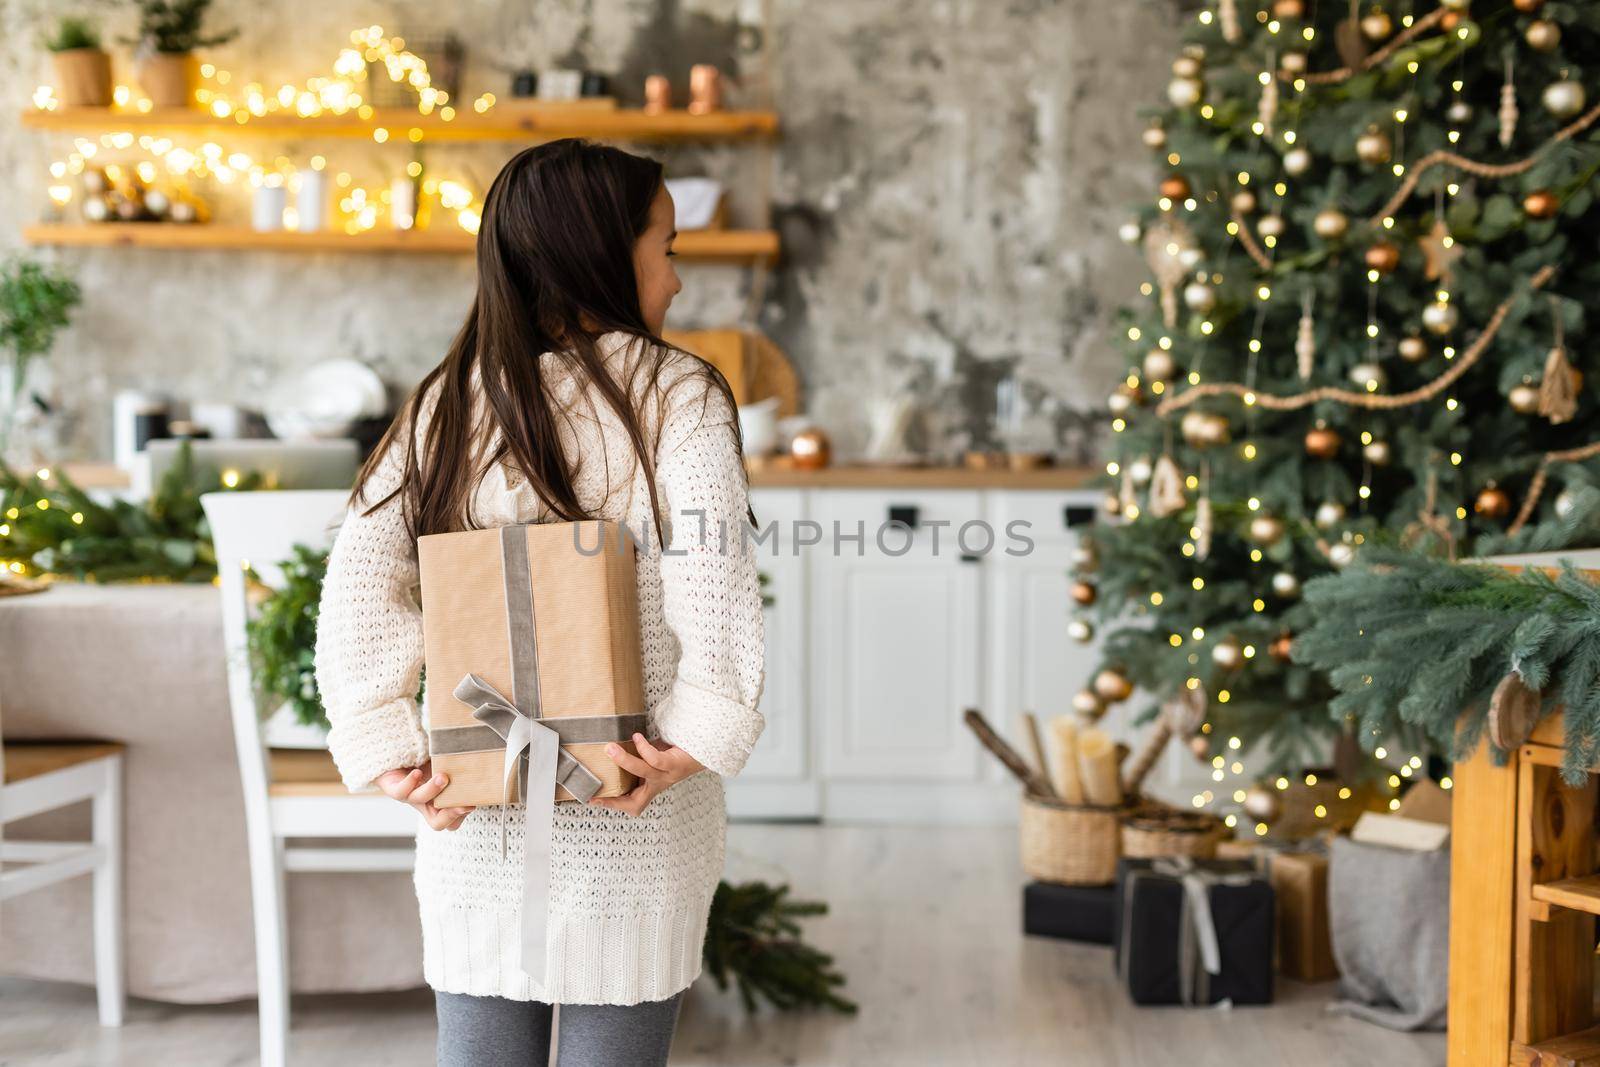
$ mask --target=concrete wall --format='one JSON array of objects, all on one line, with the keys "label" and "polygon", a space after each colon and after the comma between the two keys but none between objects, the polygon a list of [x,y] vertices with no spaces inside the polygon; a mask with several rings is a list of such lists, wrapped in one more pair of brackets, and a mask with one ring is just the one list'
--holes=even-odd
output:
[{"label": "concrete wall", "polygon": [[[214,24],[241,28],[238,40],[207,54],[241,81],[296,82],[328,68],[350,29],[374,22],[412,39],[452,29],[470,46],[465,91],[507,93],[506,69],[566,65],[616,72],[618,96],[636,102],[645,72],[667,71],[682,88],[690,62],[710,61],[742,75],[733,102],[770,103],[781,113],[785,136],[769,158],[748,147],[685,148],[664,152],[671,174],[711,173],[737,184],[734,225],[760,225],[764,206],[752,192],[769,182],[786,249],[784,265],[761,281],[739,268],[690,266],[670,324],[682,328],[755,320],[789,352],[804,380],[809,406],[847,457],[864,447],[871,401],[914,391],[924,409],[916,440],[935,455],[991,440],[994,381],[1015,371],[1036,433],[1069,456],[1085,456],[1118,363],[1106,342],[1109,311],[1131,294],[1141,275],[1136,259],[1114,236],[1125,204],[1153,182],[1135,108],[1162,88],[1179,7],[1160,0],[770,0],[764,34],[740,31],[764,0],[467,0],[447,5],[419,0],[218,0]],[[79,274],[87,301],[38,380],[63,413],[51,429],[58,449],[77,456],[109,455],[109,396],[127,384],[161,388],[183,398],[251,403],[302,366],[337,355],[365,359],[402,390],[440,358],[470,299],[473,272],[468,258],[101,250],[45,252]],[[42,211],[48,163],[71,151],[70,137],[21,130],[15,117],[49,69],[36,41],[62,5],[44,0],[0,0],[0,181],[0,248],[20,244],[20,229]],[[223,146],[305,160],[315,151],[375,187],[404,162],[404,150],[347,142],[288,142],[239,137]],[[509,147],[436,146],[427,157],[432,173],[465,176],[484,189]],[[113,39],[132,28],[127,5],[89,4]],[[223,214],[243,209],[238,187],[218,193]],[[120,81],[128,48],[117,45]]]}]

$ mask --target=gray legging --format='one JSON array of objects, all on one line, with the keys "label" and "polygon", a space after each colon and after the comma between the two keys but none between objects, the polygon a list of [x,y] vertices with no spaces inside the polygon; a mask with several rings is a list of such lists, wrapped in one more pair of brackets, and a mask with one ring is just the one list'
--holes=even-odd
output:
[{"label": "gray legging", "polygon": [[[522,1002],[494,996],[477,996],[435,991],[438,1024],[437,1067],[545,1067],[550,1061],[553,1005],[535,1001]],[[560,1008],[557,1067],[665,1067],[684,992],[670,998],[627,1006],[566,1004]]]}]

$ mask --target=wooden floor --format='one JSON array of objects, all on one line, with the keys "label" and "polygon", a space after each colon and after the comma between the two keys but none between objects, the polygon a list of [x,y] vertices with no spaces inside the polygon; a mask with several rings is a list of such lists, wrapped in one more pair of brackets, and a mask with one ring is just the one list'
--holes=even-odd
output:
[{"label": "wooden floor", "polygon": [[[833,913],[810,924],[810,938],[837,954],[861,1014],[746,1017],[737,1001],[702,978],[684,1008],[671,1062],[676,1065],[867,1067],[961,1065],[1150,1065],[1182,1062],[1185,1067],[1276,1065],[1431,1065],[1444,1063],[1443,1035],[1401,1035],[1325,1012],[1336,986],[1281,983],[1277,1006],[1232,1010],[1134,1009],[1112,980],[1109,950],[1021,936],[1015,834],[1004,830],[733,825],[729,833],[728,877],[790,881],[798,897],[829,900]],[[252,1003],[193,1009],[135,1001],[122,1031],[102,1031],[97,1024],[90,990],[0,978],[0,1067],[118,1067],[159,1063],[167,1067],[222,1067],[255,1063],[256,1028]],[[406,1067],[433,1064],[432,998],[424,990],[406,994],[296,999],[291,1050],[296,1067],[331,1067],[355,1062]]]}]

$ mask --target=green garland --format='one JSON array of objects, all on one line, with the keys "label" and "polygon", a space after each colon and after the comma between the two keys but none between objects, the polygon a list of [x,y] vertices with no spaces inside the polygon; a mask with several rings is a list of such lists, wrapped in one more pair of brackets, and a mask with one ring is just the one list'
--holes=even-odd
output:
[{"label": "green garland", "polygon": [[184,442],[149,500],[136,504],[117,499],[108,505],[99,504],[59,470],[47,482],[36,473],[23,477],[0,460],[0,566],[19,574],[53,574],[90,582],[160,581],[205,582],[216,577],[216,557],[199,496],[210,491],[259,489],[262,476],[253,472],[225,484],[218,472],[196,469],[188,442]]},{"label": "green garland", "polygon": [[283,584],[261,600],[254,615],[247,621],[247,639],[257,691],[258,708],[275,708],[278,702],[289,704],[298,722],[326,730],[330,728],[317,689],[314,660],[317,622],[322,585],[327,569],[328,551],[299,544],[293,546],[291,558],[282,563]]},{"label": "green garland", "polygon": [[1315,621],[1294,640],[1294,660],[1323,670],[1339,693],[1330,710],[1354,720],[1369,750],[1390,736],[1420,733],[1459,760],[1472,752],[1483,733],[1491,695],[1503,678],[1515,672],[1527,687],[1541,694],[1545,712],[1561,706],[1565,714],[1564,777],[1577,783],[1600,754],[1600,590],[1567,563],[1555,577],[1535,570],[1515,574],[1491,565],[1452,563],[1389,549],[1364,552],[1361,565],[1307,583],[1304,597]]}]

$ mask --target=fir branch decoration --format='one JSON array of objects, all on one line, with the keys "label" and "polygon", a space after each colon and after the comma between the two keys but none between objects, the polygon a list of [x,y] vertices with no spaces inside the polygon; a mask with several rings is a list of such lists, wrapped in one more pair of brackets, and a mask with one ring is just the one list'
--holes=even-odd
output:
[{"label": "fir branch decoration", "polygon": [[41,263],[25,258],[17,258],[0,267],[0,347],[9,353],[9,400],[0,412],[0,456],[6,452],[17,406],[21,402],[30,362],[50,352],[57,332],[68,325],[70,312],[81,301],[81,289],[71,278]]},{"label": "fir branch decoration", "polygon": [[1561,706],[1565,714],[1564,778],[1576,785],[1600,754],[1600,589],[1568,563],[1555,576],[1536,570],[1514,573],[1486,564],[1455,564],[1390,549],[1375,549],[1364,555],[1362,565],[1308,582],[1304,597],[1315,621],[1294,640],[1294,661],[1324,670],[1339,694],[1329,705],[1333,714],[1354,716],[1367,749],[1399,730],[1420,728],[1437,747],[1461,760],[1475,748],[1484,730],[1490,699],[1499,682],[1512,672],[1540,696],[1544,713]]},{"label": "fir branch decoration", "polygon": [[98,29],[88,19],[68,16],[60,20],[54,33],[45,37],[42,42],[45,48],[51,52],[58,52],[100,48],[101,38]]},{"label": "fir branch decoration", "polygon": [[141,0],[139,29],[136,37],[125,42],[163,54],[185,54],[200,48],[226,44],[238,35],[237,29],[206,35],[201,28],[212,0]]},{"label": "fir branch decoration", "polygon": [[96,502],[59,470],[47,482],[36,473],[23,477],[0,460],[0,566],[19,574],[47,574],[94,582],[161,581],[206,582],[217,575],[215,554],[199,498],[205,491],[259,489],[259,473],[244,474],[233,486],[225,486],[217,472],[196,470],[190,448],[185,442],[151,498],[139,505],[119,499],[106,506]]},{"label": "fir branch decoration", "polygon": [[264,714],[287,702],[298,722],[326,730],[330,727],[316,685],[314,657],[321,590],[327,567],[328,551],[299,544],[293,546],[291,558],[281,564],[283,584],[262,598],[247,625],[247,639],[257,691],[257,705]]},{"label": "fir branch decoration", "polygon": [[789,886],[752,881],[735,885],[722,880],[717,887],[711,907],[703,955],[705,966],[721,991],[727,989],[731,981],[736,983],[747,1012],[758,1011],[758,998],[764,998],[781,1011],[826,1007],[845,1014],[855,1014],[858,1005],[835,992],[846,980],[833,966],[833,957],[801,941],[798,917],[826,914],[826,903],[788,901]]}]

